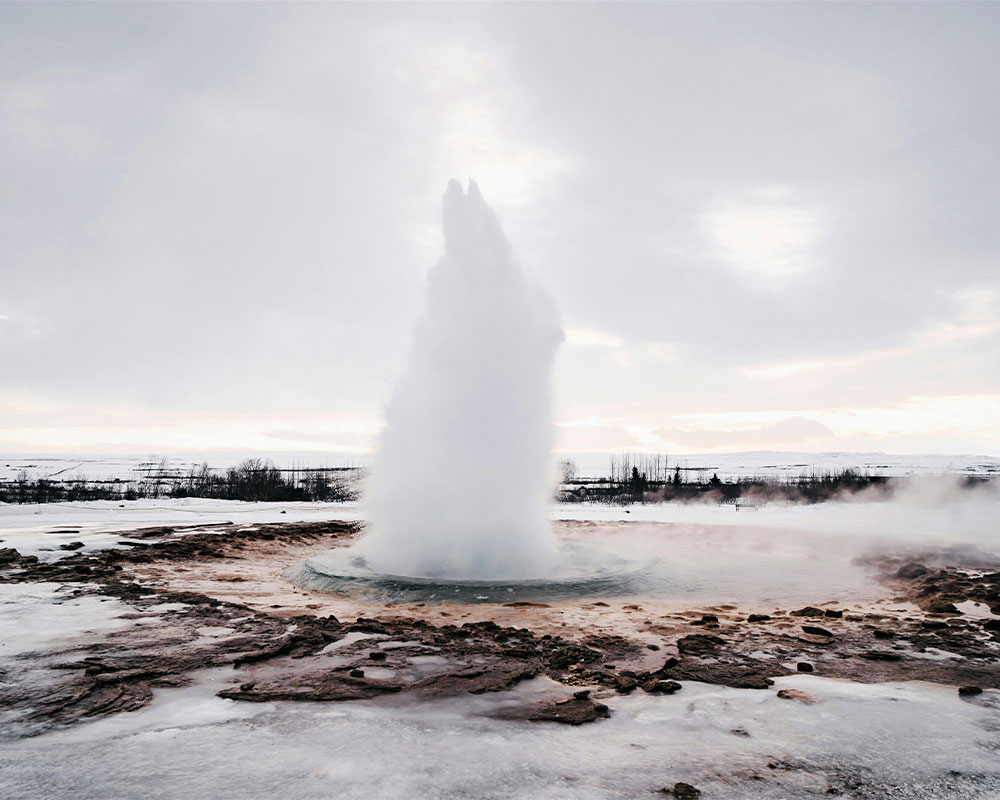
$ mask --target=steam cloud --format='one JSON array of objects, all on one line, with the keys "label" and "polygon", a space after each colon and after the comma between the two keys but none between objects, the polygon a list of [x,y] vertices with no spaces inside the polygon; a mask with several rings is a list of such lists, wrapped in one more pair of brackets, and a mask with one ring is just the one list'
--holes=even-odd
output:
[{"label": "steam cloud", "polygon": [[553,438],[551,410],[551,370],[556,349],[563,338],[555,308],[548,296],[524,279],[493,211],[488,207],[475,183],[470,181],[467,194],[452,180],[443,199],[445,255],[429,274],[427,315],[416,328],[410,362],[390,401],[369,490],[371,530],[359,547],[373,570],[390,574],[487,580],[543,577],[554,567],[555,543],[545,509],[551,486],[550,454]]}]

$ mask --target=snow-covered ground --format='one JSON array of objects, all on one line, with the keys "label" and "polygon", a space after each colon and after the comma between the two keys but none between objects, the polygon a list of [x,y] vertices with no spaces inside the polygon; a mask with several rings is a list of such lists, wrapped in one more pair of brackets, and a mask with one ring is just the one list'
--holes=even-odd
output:
[{"label": "snow-covered ground", "polygon": [[[773,690],[739,690],[687,682],[679,694],[668,698],[643,694],[609,698],[612,718],[578,728],[501,721],[483,716],[491,710],[545,690],[548,682],[538,678],[510,692],[416,703],[396,699],[340,703],[241,703],[217,698],[214,692],[231,681],[232,670],[205,671],[195,687],[159,690],[148,708],[28,739],[0,743],[0,796],[23,798],[82,797],[215,798],[286,797],[303,798],[638,798],[683,780],[700,788],[705,798],[800,798],[824,796],[829,786],[853,797],[852,780],[883,787],[883,792],[860,797],[995,798],[1000,790],[1000,767],[997,760],[1000,693],[988,692],[973,703],[960,699],[952,689],[916,683],[861,685],[809,676],[779,678]],[[776,690],[792,688],[809,694],[813,705],[777,697]]]},{"label": "snow-covered ground", "polygon": [[[203,673],[193,687],[156,690],[154,702],[146,708],[26,739],[0,740],[0,796],[22,798],[203,797],[506,798],[635,798],[684,780],[699,787],[706,798],[799,798],[823,796],[829,786],[858,797],[1000,797],[1000,692],[989,690],[973,700],[959,698],[954,688],[912,683],[862,685],[805,675],[780,678],[771,690],[739,690],[687,682],[679,694],[665,698],[641,693],[608,699],[612,718],[578,728],[504,721],[483,716],[491,710],[550,688],[539,678],[511,692],[417,703],[399,698],[341,703],[241,703],[214,696],[240,675],[228,669]],[[553,505],[551,518],[597,522],[609,542],[627,543],[620,522],[629,522],[629,547],[657,548],[687,570],[710,569],[746,586],[788,583],[795,574],[817,587],[871,544],[968,543],[995,551],[1000,547],[1000,503],[991,497],[956,498],[945,496],[888,503],[825,504],[809,507],[769,507],[753,513],[715,506],[643,505],[627,507]],[[123,531],[150,526],[364,519],[361,504],[251,503],[188,499],[0,507],[0,545],[51,560],[69,554],[57,545],[82,540],[88,550],[114,546]],[[107,598],[71,597],[52,583],[0,587],[0,670],[9,677],[30,668],[31,650],[97,642],[103,633],[147,622],[125,603]],[[811,704],[776,697],[778,688],[798,688],[817,701]],[[852,793],[852,780],[882,790]],[[763,563],[779,564],[776,572],[759,571]]]},{"label": "snow-covered ground", "polygon": [[187,498],[181,499],[139,500],[126,502],[108,501],[38,504],[0,504],[0,547],[14,547],[23,555],[35,555],[44,560],[53,560],[68,553],[59,549],[59,545],[77,541],[84,542],[83,552],[115,546],[123,531],[160,526],[196,526],[230,522],[237,525],[283,522],[362,519],[362,513],[358,503],[263,503]]},{"label": "snow-covered ground", "polygon": [[[770,533],[771,543],[792,539],[820,554],[834,550],[856,555],[874,545],[971,544],[987,550],[1000,549],[1000,496],[992,493],[957,495],[944,486],[938,494],[925,491],[902,493],[891,502],[833,502],[807,506],[768,505],[756,510],[736,510],[732,505],[662,504],[615,506],[596,504],[551,504],[548,515],[554,520],[676,523],[680,525],[704,525]],[[364,521],[364,503],[256,503],[195,498],[38,504],[0,504],[0,546],[17,548],[24,555],[36,555],[45,560],[65,555],[58,545],[81,540],[89,550],[114,546],[123,531],[156,526],[192,526],[224,523],[243,524],[329,520]]]}]

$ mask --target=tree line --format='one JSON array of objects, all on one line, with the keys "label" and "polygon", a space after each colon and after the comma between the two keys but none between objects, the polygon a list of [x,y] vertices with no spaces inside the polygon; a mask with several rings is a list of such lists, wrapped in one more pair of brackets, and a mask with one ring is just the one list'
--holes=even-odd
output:
[{"label": "tree line", "polygon": [[205,463],[191,467],[187,473],[171,471],[164,460],[150,463],[137,475],[130,479],[89,480],[79,477],[60,480],[30,476],[23,470],[12,480],[0,482],[0,502],[19,504],[101,500],[126,501],[148,499],[189,497],[249,501],[292,502],[297,501],[339,502],[358,499],[352,480],[354,470],[333,468],[315,468],[280,470],[270,460],[251,458],[224,470],[214,470]]}]

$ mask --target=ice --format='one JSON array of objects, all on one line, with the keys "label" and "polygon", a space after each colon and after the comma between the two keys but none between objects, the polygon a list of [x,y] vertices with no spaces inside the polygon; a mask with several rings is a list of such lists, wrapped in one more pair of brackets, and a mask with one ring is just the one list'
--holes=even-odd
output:
[{"label": "ice", "polygon": [[341,638],[325,646],[319,653],[324,654],[343,648],[356,642],[368,639],[382,639],[387,638],[385,634],[373,634],[357,631],[351,631]]},{"label": "ice", "polygon": [[[0,794],[22,798],[200,797],[227,798],[282,796],[301,798],[636,798],[683,780],[700,787],[705,797],[790,799],[822,796],[828,786],[844,790],[847,781],[858,780],[897,798],[984,798],[1000,792],[1000,764],[997,760],[1000,696],[988,691],[979,702],[964,701],[951,689],[916,683],[861,685],[808,676],[780,678],[772,690],[737,690],[686,682],[679,694],[667,697],[639,694],[610,698],[612,718],[577,728],[496,720],[482,716],[498,707],[552,690],[548,681],[535,680],[509,693],[415,703],[396,698],[380,702],[239,704],[213,697],[226,675],[215,670],[194,687],[158,691],[152,705],[140,711],[25,740],[0,744]],[[776,697],[778,688],[797,688],[819,701],[810,705]]]},{"label": "ice", "polygon": [[[22,555],[35,555],[42,561],[53,561],[76,552],[84,553],[120,546],[121,532],[150,527],[232,523],[241,525],[287,522],[340,520],[357,521],[363,517],[358,503],[259,503],[193,498],[180,499],[141,500],[128,502],[100,501],[27,505],[0,504],[0,546],[16,548]],[[58,545],[81,540],[86,546],[78,551],[61,551]],[[196,532],[195,528],[177,531],[175,535]],[[69,530],[65,533],[53,533],[57,530]]]},{"label": "ice", "polygon": [[90,596],[72,597],[61,585],[54,583],[33,583],[29,584],[0,584],[0,659],[4,660],[25,653],[38,650],[62,649],[96,639],[99,634],[124,629],[134,624],[137,620],[123,620],[118,617],[134,609],[114,599]]}]

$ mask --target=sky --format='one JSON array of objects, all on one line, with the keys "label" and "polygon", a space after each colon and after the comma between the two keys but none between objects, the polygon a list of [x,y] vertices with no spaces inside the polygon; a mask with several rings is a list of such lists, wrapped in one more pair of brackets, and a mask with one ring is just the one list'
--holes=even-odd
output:
[{"label": "sky", "polygon": [[566,334],[553,377],[560,449],[683,453],[766,450],[1000,454],[1000,3],[646,4],[37,4],[0,3],[0,448],[9,451],[369,450],[424,305],[424,278],[442,253],[441,199],[450,178],[474,179],[494,207],[524,271],[555,298]]}]

